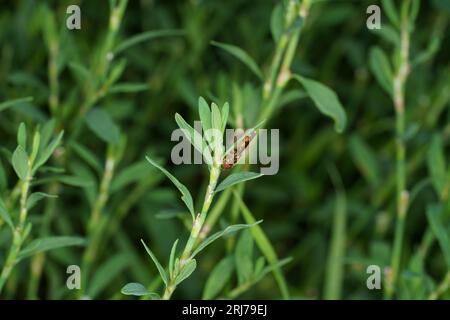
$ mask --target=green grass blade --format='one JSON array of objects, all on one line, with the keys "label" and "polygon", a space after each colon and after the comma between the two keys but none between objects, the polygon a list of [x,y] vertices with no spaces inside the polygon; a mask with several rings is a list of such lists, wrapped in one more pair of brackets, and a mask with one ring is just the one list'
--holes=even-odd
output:
[{"label": "green grass blade", "polygon": [[[259,248],[269,262],[269,263],[273,265],[277,264],[279,260],[275,251],[270,241],[260,226],[254,225],[250,230]],[[289,299],[290,297],[287,284],[283,274],[280,267],[276,267],[272,271],[277,282],[282,295],[283,299]],[[239,205],[241,213],[244,219],[248,224],[252,224],[256,222],[256,220],[251,212],[248,208],[244,203],[239,195],[234,191],[235,198]]]}]

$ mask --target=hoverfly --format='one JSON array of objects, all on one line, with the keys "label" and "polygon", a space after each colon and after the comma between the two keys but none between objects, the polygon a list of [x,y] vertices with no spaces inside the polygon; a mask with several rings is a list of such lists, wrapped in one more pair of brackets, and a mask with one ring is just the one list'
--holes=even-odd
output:
[{"label": "hoverfly", "polygon": [[236,136],[234,138],[235,142],[234,143],[234,149],[229,151],[224,157],[223,159],[222,168],[226,170],[233,168],[239,160],[242,155],[242,154],[247,148],[252,140],[256,135],[256,131],[252,131],[254,132],[247,133],[246,132],[244,136],[239,143],[240,144],[237,143]]}]

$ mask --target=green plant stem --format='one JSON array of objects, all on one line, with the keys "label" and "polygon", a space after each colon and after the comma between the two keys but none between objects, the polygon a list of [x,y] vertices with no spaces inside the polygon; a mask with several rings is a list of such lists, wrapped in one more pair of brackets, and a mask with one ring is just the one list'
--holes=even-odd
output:
[{"label": "green plant stem", "polygon": [[[38,288],[44,265],[46,257],[46,254],[43,252],[35,255],[32,258],[30,266],[30,277],[27,294],[28,299],[38,299]],[[54,214],[57,202],[55,198],[49,198],[47,201],[40,230],[40,237],[48,236],[50,232],[50,224]],[[49,186],[48,191],[49,194],[55,195],[59,193],[60,186],[59,182],[55,181]]]},{"label": "green plant stem", "polygon": [[439,297],[440,296],[450,290],[450,271],[448,271],[445,276],[444,279],[441,283],[437,288],[436,290],[432,292],[428,298],[428,300],[437,300]]},{"label": "green plant stem", "polygon": [[116,164],[116,158],[113,146],[109,146],[105,163],[105,167],[99,190],[96,200],[92,209],[87,229],[88,239],[87,247],[85,249],[82,261],[82,266],[83,277],[82,286],[80,291],[81,295],[85,293],[87,280],[93,262],[96,256],[99,242],[102,234],[98,231],[103,230],[102,226],[106,220],[102,218],[102,212],[106,204],[109,197],[109,191]]},{"label": "green plant stem", "polygon": [[182,254],[179,259],[178,264],[175,268],[174,274],[171,278],[164,292],[162,299],[166,300],[170,299],[171,296],[176,288],[174,282],[178,273],[184,265],[188,263],[190,259],[194,246],[199,238],[210,207],[214,196],[214,191],[218,181],[220,174],[220,162],[218,165],[216,161],[216,164],[211,167],[209,183],[206,192],[203,204],[201,211],[194,220],[190,235]]},{"label": "green plant stem", "polygon": [[[300,35],[303,27],[299,27],[295,32],[285,33],[278,42],[274,57],[272,61],[270,75],[269,79],[266,81],[263,92],[262,111],[260,115],[259,121],[265,120],[270,118],[278,102],[282,92],[289,80],[291,74],[290,67],[297,48]],[[291,0],[286,18],[286,23],[288,27],[294,22],[297,14],[300,16],[304,24],[309,12],[311,2],[308,0],[302,2],[297,11]]]},{"label": "green plant stem", "polygon": [[393,97],[396,116],[396,197],[397,209],[396,222],[390,274],[388,277],[386,292],[386,296],[389,300],[395,292],[396,283],[399,275],[401,258],[406,216],[409,198],[409,194],[406,188],[406,165],[405,161],[406,157],[406,148],[404,140],[405,130],[405,84],[410,70],[409,57],[409,52],[410,40],[408,14],[406,9],[402,11],[400,62],[398,71],[394,79],[394,84]]},{"label": "green plant stem", "polygon": [[72,127],[73,128],[71,136],[69,140],[71,141],[75,141],[81,131],[83,122],[83,115],[87,113],[98,100],[104,96],[108,89],[106,85],[106,79],[111,62],[114,58],[113,51],[117,36],[118,31],[121,24],[128,0],[119,0],[119,4],[110,8],[110,12],[108,30],[106,37],[91,68],[93,72],[97,75],[95,83],[95,87],[85,91],[86,96],[80,108]]},{"label": "green plant stem", "polygon": [[28,233],[25,227],[26,220],[28,212],[27,205],[26,206],[30,186],[31,178],[30,172],[31,173],[32,164],[29,160],[28,167],[28,173],[25,179],[21,184],[20,209],[19,218],[19,222],[15,229],[13,233],[13,241],[0,275],[0,294],[3,288],[15,265],[19,253],[22,245]]}]

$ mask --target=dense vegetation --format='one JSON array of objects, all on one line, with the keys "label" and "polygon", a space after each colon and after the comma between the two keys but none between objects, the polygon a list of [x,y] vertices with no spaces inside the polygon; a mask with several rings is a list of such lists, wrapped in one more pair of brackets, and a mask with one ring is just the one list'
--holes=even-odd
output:
[{"label": "dense vegetation", "polygon": [[[445,299],[450,297],[450,51],[449,0],[359,1],[303,0],[265,1],[153,1],[149,0],[71,1],[6,0],[0,4],[0,291],[1,299],[71,299],[76,298],[131,299],[134,294],[144,298],[355,299]],[[280,132],[280,167],[277,175],[257,176],[258,166],[238,165],[231,170],[222,170],[221,161],[226,151],[220,139],[203,141],[213,162],[209,165],[176,165],[171,162],[171,132],[180,126],[193,136],[192,123],[200,119],[204,128],[278,128]],[[81,7],[81,31],[66,28],[68,5]],[[368,5],[380,4],[382,29],[367,29]],[[381,267],[381,290],[369,290],[366,283],[370,264]],[[72,290],[66,285],[73,265],[81,267],[81,288]]]}]

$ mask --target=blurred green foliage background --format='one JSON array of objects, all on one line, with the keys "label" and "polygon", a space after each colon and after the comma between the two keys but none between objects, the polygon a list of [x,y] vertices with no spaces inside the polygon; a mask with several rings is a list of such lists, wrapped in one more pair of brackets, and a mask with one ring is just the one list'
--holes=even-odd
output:
[{"label": "blurred green foliage background", "polygon": [[[71,1],[3,0],[0,5],[0,102],[31,95],[33,99],[0,112],[0,138],[2,173],[0,177],[0,195],[6,202],[18,180],[9,164],[19,125],[23,121],[29,129],[56,119],[56,131],[65,129],[64,139],[50,163],[89,184],[56,184],[52,170],[40,174],[35,189],[58,194],[58,198],[39,202],[30,214],[32,239],[45,235],[84,236],[100,183],[108,147],[83,122],[79,111],[87,105],[106,111],[125,137],[121,159],[116,168],[109,197],[101,212],[110,222],[91,268],[86,297],[124,299],[119,289],[127,282],[136,281],[158,289],[157,271],[140,244],[141,237],[163,261],[167,261],[173,240],[185,241],[189,231],[185,228],[187,214],[172,184],[145,161],[146,154],[165,162],[168,169],[191,190],[195,203],[201,203],[207,181],[205,166],[191,165],[176,166],[170,163],[171,133],[176,127],[174,116],[176,111],[189,121],[198,120],[197,102],[199,95],[220,105],[229,101],[235,120],[238,104],[246,127],[254,126],[261,100],[261,82],[243,63],[209,43],[214,40],[234,45],[244,50],[267,72],[275,47],[270,28],[275,1],[213,0],[170,1],[129,0],[114,42],[114,47],[137,34],[152,30],[177,30],[130,47],[114,56],[112,63],[127,61],[118,83],[134,84],[107,92],[94,99],[91,92],[102,75],[102,65],[98,57],[108,31],[109,1]],[[336,92],[347,114],[347,129],[341,134],[335,132],[331,119],[321,116],[296,82],[289,83],[282,103],[265,126],[280,129],[280,169],[278,174],[246,183],[243,199],[267,235],[280,258],[293,257],[283,269],[292,298],[380,299],[384,290],[367,290],[367,265],[379,265],[383,271],[390,264],[395,222],[395,115],[392,101],[375,79],[370,66],[370,50],[375,45],[390,53],[393,46],[390,33],[366,29],[367,7],[382,1],[329,0],[314,3],[302,32],[291,70],[324,83]],[[449,28],[450,2],[446,0],[422,1],[411,40],[410,57],[416,57],[431,47],[427,59],[411,71],[406,86],[406,134],[407,188],[410,192],[410,204],[406,220],[398,298],[426,298],[437,289],[450,270],[445,261],[445,237],[435,240],[425,213],[429,204],[442,203],[439,225],[446,235],[450,231],[448,197],[440,197],[435,191],[432,172],[436,163],[429,150],[436,135],[442,142],[446,173],[449,169],[450,115],[450,32]],[[1,294],[1,298],[31,298],[54,299],[75,298],[77,293],[66,288],[66,267],[72,264],[81,265],[83,245],[55,250],[21,261],[15,268]],[[201,256],[197,270],[175,293],[174,299],[200,298],[211,271],[224,256],[233,255],[235,235],[212,244]],[[277,282],[270,273],[235,298],[272,299],[281,297]],[[75,3],[81,7],[81,30],[67,30],[66,25],[66,7]],[[231,196],[220,216],[219,225],[242,221]],[[11,239],[10,231],[3,224],[0,228],[0,265],[4,264]],[[234,273],[219,296],[224,297],[237,285]],[[450,298],[450,292],[445,289],[439,297]],[[388,24],[386,14],[382,12],[382,25]],[[51,75],[53,61],[56,66],[56,78]],[[332,251],[336,241],[343,245]],[[443,181],[448,186],[449,174]]]}]

